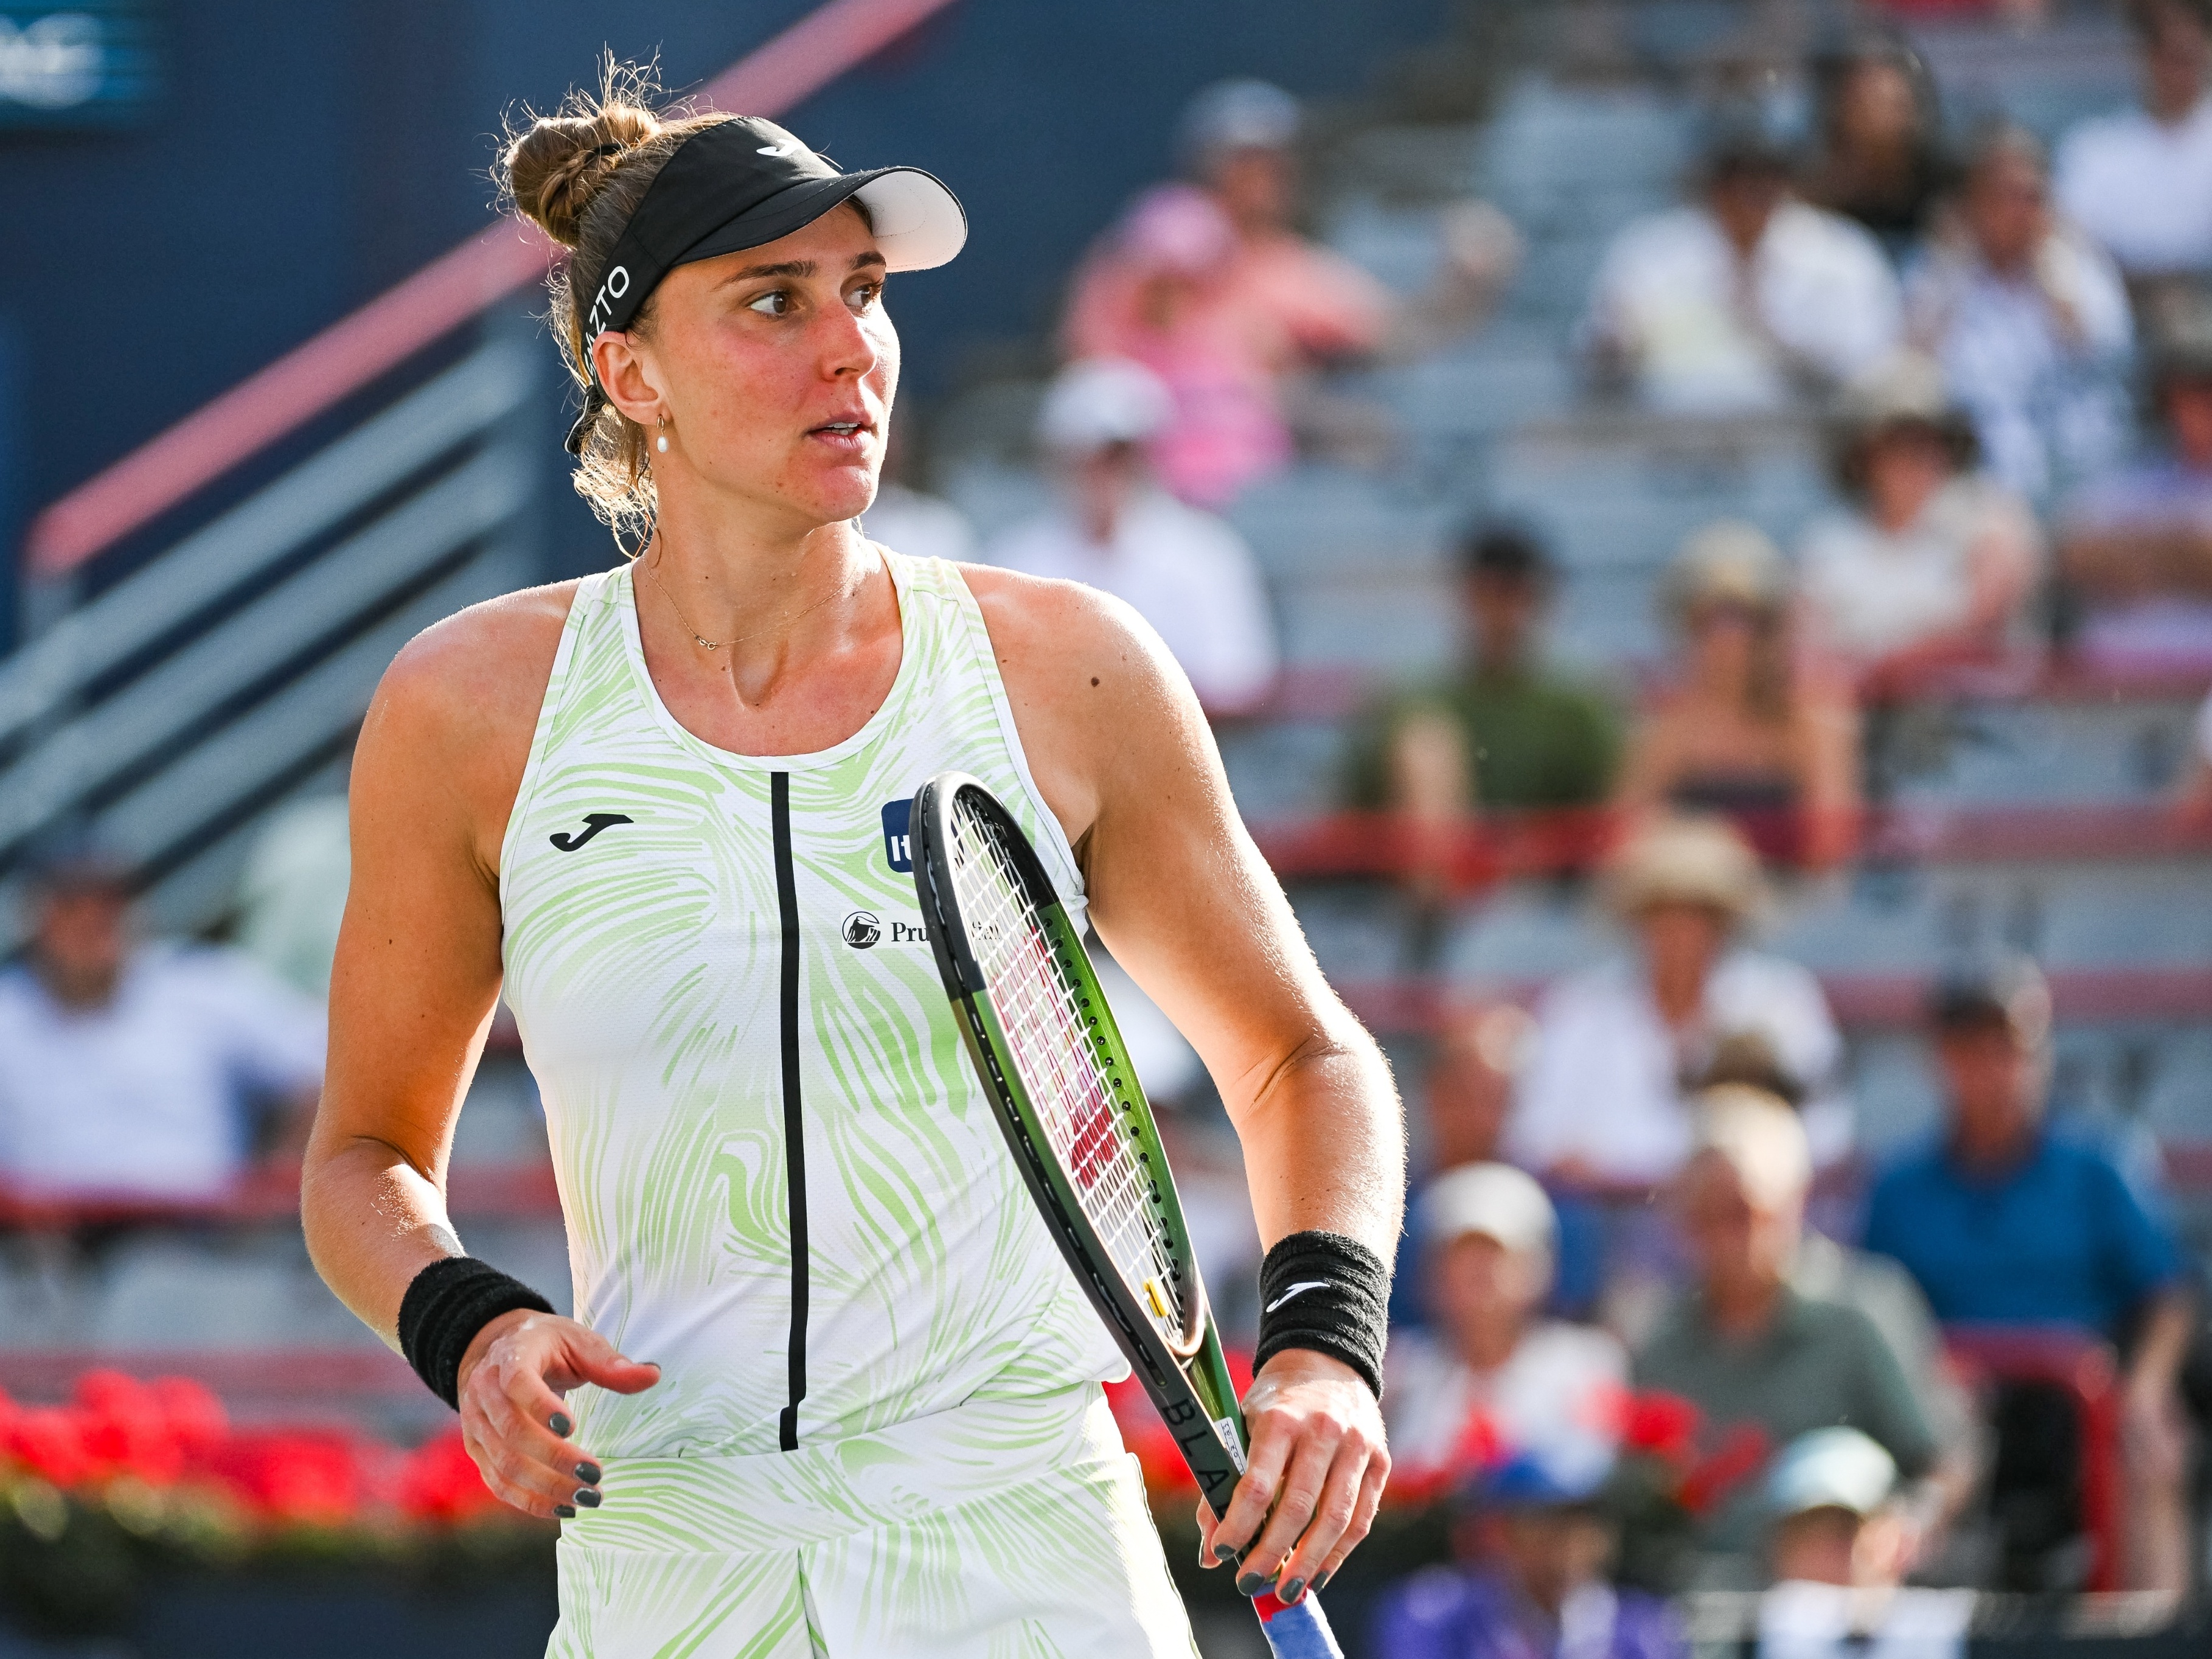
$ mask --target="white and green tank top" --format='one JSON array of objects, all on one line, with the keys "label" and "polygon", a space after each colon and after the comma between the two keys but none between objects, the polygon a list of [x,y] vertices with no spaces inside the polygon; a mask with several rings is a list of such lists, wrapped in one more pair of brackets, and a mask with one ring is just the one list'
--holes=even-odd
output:
[{"label": "white and green tank top", "polygon": [[1084,890],[1068,845],[1026,767],[980,609],[954,566],[886,555],[900,609],[903,654],[890,697],[854,736],[818,754],[754,758],[722,751],[685,731],[666,710],[646,672],[629,568],[582,581],[568,618],[501,854],[506,992],[544,1101],[568,1231],[577,1316],[634,1358],[661,1364],[662,1382],[636,1396],[578,1391],[579,1436],[605,1457],[752,1455],[861,1434],[977,1399],[1029,1395],[1116,1374],[1121,1362],[1033,1210],[962,1046],[921,925],[905,842],[909,802],[921,781],[955,766],[981,777],[1021,819],[1079,918]]}]

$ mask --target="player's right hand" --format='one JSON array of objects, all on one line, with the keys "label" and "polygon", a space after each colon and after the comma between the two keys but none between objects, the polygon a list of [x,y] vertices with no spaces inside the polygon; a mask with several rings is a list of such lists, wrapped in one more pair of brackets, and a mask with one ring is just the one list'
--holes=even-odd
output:
[{"label": "player's right hand", "polygon": [[517,1509],[543,1518],[573,1516],[578,1507],[598,1507],[600,1468],[568,1439],[573,1423],[562,1397],[568,1390],[587,1382],[624,1395],[640,1392],[659,1381],[659,1367],[625,1358],[605,1337],[572,1319],[517,1309],[489,1322],[472,1341],[459,1368],[459,1398],[465,1444],[494,1494]]}]

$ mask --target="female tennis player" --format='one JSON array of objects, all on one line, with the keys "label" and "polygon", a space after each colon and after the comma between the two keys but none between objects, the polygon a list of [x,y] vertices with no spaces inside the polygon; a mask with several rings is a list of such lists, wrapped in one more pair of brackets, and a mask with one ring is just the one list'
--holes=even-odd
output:
[{"label": "female tennis player", "polygon": [[[966,222],[949,191],[914,169],[844,173],[766,120],[657,116],[613,93],[523,131],[505,158],[514,200],[572,253],[552,313],[586,402],[571,437],[580,489],[611,520],[650,526],[637,558],[607,574],[495,599],[427,631],[391,667],[363,727],[352,774],[354,878],[333,981],[329,1079],[306,1171],[303,1213],[316,1263],[338,1294],[459,1409],[468,1446],[495,1492],[528,1513],[563,1517],[557,1655],[1188,1655],[1192,1638],[1098,1383],[1122,1365],[1034,1211],[965,1057],[923,933],[906,853],[908,800],[922,780],[955,766],[982,779],[1020,817],[1059,886],[1202,1054],[1241,1133],[1267,1259],[1249,1468],[1207,1552],[1291,1601],[1334,1572],[1370,1526],[1389,1467],[1376,1396],[1402,1170],[1398,1105],[1377,1048],[1330,993],[1232,805],[1213,744],[1185,678],[1133,611],[1083,586],[905,557],[863,538],[899,373],[884,275],[951,259]],[[570,1244],[575,1319],[462,1250],[442,1191],[454,1123],[502,985],[544,1098]]]}]

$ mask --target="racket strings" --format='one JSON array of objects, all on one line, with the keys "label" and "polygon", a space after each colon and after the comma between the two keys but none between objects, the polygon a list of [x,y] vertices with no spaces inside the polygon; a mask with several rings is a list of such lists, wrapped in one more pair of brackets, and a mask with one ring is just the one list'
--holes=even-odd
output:
[{"label": "racket strings", "polygon": [[1179,1336],[1185,1321],[1179,1278],[1153,1195],[1158,1182],[1140,1161],[1130,1126],[1093,1036],[1096,1012],[1085,1009],[1082,988],[1054,954],[1048,930],[998,828],[955,801],[950,815],[950,864],[958,902],[1018,1073],[1054,1153],[1073,1181],[1080,1204],[1128,1286],[1170,1337]]}]

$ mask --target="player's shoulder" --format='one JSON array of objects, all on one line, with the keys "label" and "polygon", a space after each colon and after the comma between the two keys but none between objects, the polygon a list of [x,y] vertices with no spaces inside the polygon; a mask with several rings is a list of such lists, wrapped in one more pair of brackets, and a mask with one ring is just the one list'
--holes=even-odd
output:
[{"label": "player's shoulder", "polygon": [[419,736],[534,722],[580,583],[570,580],[506,593],[466,608],[422,631],[401,649],[382,678],[373,707],[372,723],[398,723]]},{"label": "player's shoulder", "polygon": [[1158,635],[1133,607],[1115,596],[1081,582],[979,564],[956,566],[981,610],[1002,672],[1021,672],[1048,664],[1066,666],[1112,661],[1127,670],[1150,672],[1172,662]]}]

